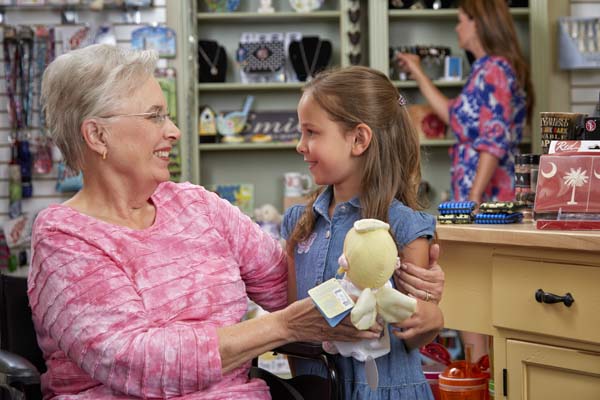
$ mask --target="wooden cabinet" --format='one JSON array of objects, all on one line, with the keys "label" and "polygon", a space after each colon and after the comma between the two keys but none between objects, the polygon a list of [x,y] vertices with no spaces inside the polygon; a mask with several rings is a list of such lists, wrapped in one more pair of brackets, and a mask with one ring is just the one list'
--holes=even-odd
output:
[{"label": "wooden cabinet", "polygon": [[[476,225],[454,226],[438,226],[438,234],[441,241],[442,254],[440,262],[446,272],[446,285],[441,305],[448,328],[484,333],[493,336],[493,352],[496,398],[506,395],[508,399],[600,399],[600,319],[597,314],[600,307],[600,232],[537,231],[531,223],[499,226]],[[562,297],[569,292],[575,300],[569,308],[562,302],[551,304],[541,303],[536,300],[536,292],[539,288]]]},{"label": "wooden cabinet", "polygon": [[551,346],[508,339],[507,344],[507,365],[509,373],[508,399],[537,400],[561,400],[565,399],[590,400],[597,400],[600,396],[600,352],[584,351],[570,348]]}]

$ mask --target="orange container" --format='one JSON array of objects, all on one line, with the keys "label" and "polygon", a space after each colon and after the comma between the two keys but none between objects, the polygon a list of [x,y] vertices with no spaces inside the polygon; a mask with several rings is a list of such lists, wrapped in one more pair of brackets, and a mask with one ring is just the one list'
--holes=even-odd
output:
[{"label": "orange container", "polygon": [[440,400],[489,400],[488,387],[489,374],[482,371],[478,364],[469,364],[463,360],[451,363],[439,377]]}]

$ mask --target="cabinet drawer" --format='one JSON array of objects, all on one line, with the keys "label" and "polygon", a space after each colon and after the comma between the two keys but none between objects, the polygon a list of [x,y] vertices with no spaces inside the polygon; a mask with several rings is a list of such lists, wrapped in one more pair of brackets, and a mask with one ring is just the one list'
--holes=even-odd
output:
[{"label": "cabinet drawer", "polygon": [[[596,343],[600,343],[600,319],[599,315],[600,305],[600,267],[587,265],[569,264],[557,261],[530,259],[521,256],[497,254],[493,256],[492,287],[492,322],[494,326]],[[570,293],[575,301],[569,308],[562,303],[548,304],[536,302],[535,293],[539,289],[561,296]]]}]

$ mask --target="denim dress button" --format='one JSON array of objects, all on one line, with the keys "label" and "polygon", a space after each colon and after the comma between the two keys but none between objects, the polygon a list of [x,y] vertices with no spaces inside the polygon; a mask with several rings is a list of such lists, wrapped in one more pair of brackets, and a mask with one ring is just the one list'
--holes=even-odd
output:
[{"label": "denim dress button", "polygon": [[330,230],[327,230],[325,234],[325,238],[329,239],[331,235],[331,234]]}]

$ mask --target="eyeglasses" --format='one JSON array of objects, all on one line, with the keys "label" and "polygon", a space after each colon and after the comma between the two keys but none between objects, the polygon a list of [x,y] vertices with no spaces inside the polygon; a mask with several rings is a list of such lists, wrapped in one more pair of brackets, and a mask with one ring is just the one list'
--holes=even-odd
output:
[{"label": "eyeglasses", "polygon": [[165,123],[167,119],[171,120],[169,116],[168,112],[161,113],[157,112],[145,112],[147,113],[127,114],[121,114],[102,117],[100,118],[105,118],[128,117],[142,117],[158,125],[161,125]]}]

